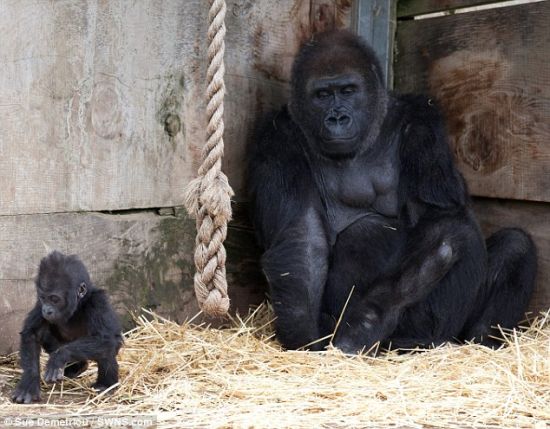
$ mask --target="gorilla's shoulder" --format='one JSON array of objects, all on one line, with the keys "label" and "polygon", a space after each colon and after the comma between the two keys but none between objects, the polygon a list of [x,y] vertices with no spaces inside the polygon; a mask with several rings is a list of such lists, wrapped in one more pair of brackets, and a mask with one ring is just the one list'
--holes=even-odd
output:
[{"label": "gorilla's shoulder", "polygon": [[275,136],[279,138],[290,138],[301,132],[297,124],[292,119],[286,105],[277,110],[267,113],[259,122],[256,132],[259,137],[268,136]]},{"label": "gorilla's shoulder", "polygon": [[435,99],[428,97],[430,96],[415,94],[401,94],[394,97],[394,108],[396,112],[406,124],[425,125],[430,127],[440,125],[443,120],[441,110]]},{"label": "gorilla's shoulder", "polygon": [[452,153],[449,146],[447,134],[442,114],[435,100],[423,95],[403,95],[398,97],[397,101],[401,123],[400,154],[402,186],[401,195],[414,195],[423,202],[440,207],[447,208],[465,205],[467,198],[466,186],[461,175],[455,167]]},{"label": "gorilla's shoulder", "polygon": [[280,110],[268,113],[260,120],[254,132],[254,137],[252,141],[253,146],[250,151],[254,152],[260,150],[265,153],[279,156],[290,155],[296,155],[302,152],[300,142],[305,138],[298,125],[294,122],[289,113],[288,109],[285,105]]},{"label": "gorilla's shoulder", "polygon": [[432,152],[449,152],[447,134],[446,129],[441,111],[435,100],[425,95],[406,94],[394,97],[393,107],[390,108],[389,114],[394,116],[393,124],[400,125],[394,128],[400,129],[401,137],[401,147],[402,155],[408,152],[412,156],[412,154],[425,151]]}]

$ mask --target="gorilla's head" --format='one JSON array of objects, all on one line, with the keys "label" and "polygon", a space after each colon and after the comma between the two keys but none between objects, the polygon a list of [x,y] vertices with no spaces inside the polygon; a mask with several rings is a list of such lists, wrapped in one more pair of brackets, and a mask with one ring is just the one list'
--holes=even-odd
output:
[{"label": "gorilla's head", "polygon": [[83,263],[74,255],[67,256],[59,252],[55,251],[41,260],[36,285],[38,299],[41,305],[42,313],[42,317],[52,324],[62,324],[67,322],[73,315],[76,311],[80,302],[86,295],[91,284],[89,275]]},{"label": "gorilla's head", "polygon": [[367,149],[377,135],[386,110],[387,96],[383,81],[382,70],[372,49],[350,32],[343,30],[339,30],[318,34],[310,41],[303,45],[293,65],[289,108],[294,121],[300,126],[313,150],[331,158],[352,157],[362,150]]}]

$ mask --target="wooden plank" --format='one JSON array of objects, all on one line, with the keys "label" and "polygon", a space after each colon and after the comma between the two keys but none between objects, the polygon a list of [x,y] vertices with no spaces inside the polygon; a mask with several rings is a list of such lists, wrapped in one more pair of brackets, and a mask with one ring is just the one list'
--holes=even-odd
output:
[{"label": "wooden plank", "polygon": [[550,1],[417,21],[400,21],[397,33],[397,52],[395,68],[395,84],[397,91],[429,93],[439,101],[447,118],[451,141],[459,167],[465,176],[474,195],[536,201],[550,201],[550,81],[550,63],[548,59],[550,40],[548,25],[550,18]]},{"label": "wooden plank", "polygon": [[402,18],[413,17],[419,15],[437,12],[454,10],[458,8],[476,6],[491,3],[495,3],[495,0],[398,0],[397,14],[398,18]]},{"label": "wooden plank", "polygon": [[393,85],[393,54],[394,38],[396,22],[395,20],[396,0],[358,0],[356,3],[356,9],[355,13],[356,17],[355,28],[356,32],[368,42],[374,49],[380,61],[386,82],[387,87],[391,89]]},{"label": "wooden plank", "polygon": [[[202,105],[202,78],[204,67],[202,47],[206,9],[200,0],[183,3],[179,0],[129,2],[124,0],[104,2],[80,0],[40,1],[22,0],[0,2],[0,36],[2,43],[0,54],[0,152],[0,214],[26,214],[62,211],[118,209],[182,204],[184,186],[194,173],[191,166],[198,156],[196,136],[205,128],[196,110]],[[168,114],[179,120],[180,130],[172,129],[173,138],[164,128]]]},{"label": "wooden plank", "polygon": [[[88,268],[94,282],[99,286],[109,290],[114,305],[122,316],[126,328],[132,325],[128,311],[138,313],[142,307],[151,308],[159,314],[179,322],[196,314],[198,310],[193,289],[194,266],[192,262],[195,232],[194,221],[187,218],[182,209],[177,209],[174,216],[160,216],[154,211],[117,215],[97,213],[83,214],[60,214],[17,216],[0,216],[0,326],[0,354],[10,353],[18,347],[18,335],[24,317],[34,303],[35,295],[33,283],[39,261],[47,252],[45,247],[79,255]],[[231,302],[231,311],[246,314],[249,304],[257,304],[265,298],[265,284],[258,265],[257,256],[259,252],[255,244],[252,231],[242,227],[229,229],[226,247],[228,253],[227,272]],[[238,217],[241,211],[235,210]],[[236,224],[243,224],[243,219]]]},{"label": "wooden plank", "polygon": [[545,311],[550,308],[550,219],[549,215],[550,209],[548,204],[513,201],[502,201],[477,198],[474,202],[474,208],[486,237],[502,227],[521,227],[531,235],[537,247],[539,265],[535,291],[529,309],[534,312]]}]

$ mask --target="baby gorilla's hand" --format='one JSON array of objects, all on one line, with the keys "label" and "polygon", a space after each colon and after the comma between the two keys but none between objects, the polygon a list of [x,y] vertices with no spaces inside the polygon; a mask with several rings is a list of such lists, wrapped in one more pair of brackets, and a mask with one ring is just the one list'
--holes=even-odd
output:
[{"label": "baby gorilla's hand", "polygon": [[47,363],[46,368],[44,375],[44,381],[48,383],[55,383],[63,380],[64,370],[65,363],[60,360],[57,351],[56,353],[51,354]]}]

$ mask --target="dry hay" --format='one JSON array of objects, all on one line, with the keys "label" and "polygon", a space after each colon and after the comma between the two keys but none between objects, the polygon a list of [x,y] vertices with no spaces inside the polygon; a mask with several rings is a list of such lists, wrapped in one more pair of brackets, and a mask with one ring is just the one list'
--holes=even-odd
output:
[{"label": "dry hay", "polygon": [[9,393],[20,376],[13,364],[0,362],[0,380],[4,379],[0,416],[92,415],[103,416],[154,415],[159,427],[289,427],[293,428],[409,427],[465,428],[470,427],[526,428],[533,429],[546,428],[550,418],[550,311],[534,321],[526,332],[507,334],[508,347],[493,351],[478,345],[446,346],[421,353],[404,354],[390,353],[378,358],[344,355],[336,349],[320,352],[283,351],[273,339],[270,309],[262,306],[245,320],[237,319],[232,328],[220,330],[186,324],[182,326],[152,315],[153,321],[140,316],[137,328],[129,332],[119,358],[121,373],[120,387],[111,394],[94,395],[85,387],[95,379],[95,370],[88,370],[82,378],[65,381],[54,388],[43,386],[43,401],[49,404],[19,405],[9,403]]}]

